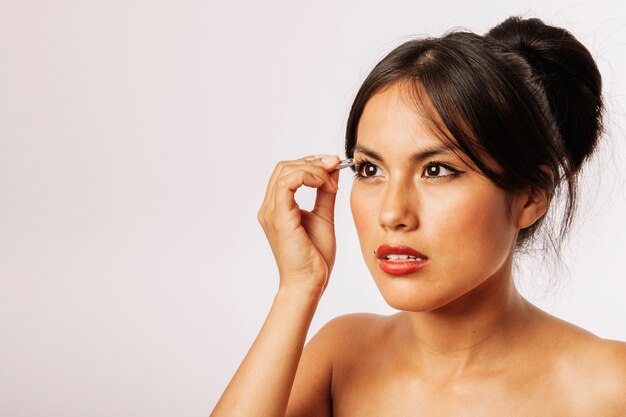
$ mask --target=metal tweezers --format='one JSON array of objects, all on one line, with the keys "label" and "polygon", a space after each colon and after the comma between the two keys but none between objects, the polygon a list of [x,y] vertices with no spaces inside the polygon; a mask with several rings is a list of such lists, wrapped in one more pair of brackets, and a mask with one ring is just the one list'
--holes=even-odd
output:
[{"label": "metal tweezers", "polygon": [[348,158],[350,159],[341,160],[339,164],[336,169],[336,170],[340,170],[344,168],[353,166],[354,164],[354,159],[352,158]]}]

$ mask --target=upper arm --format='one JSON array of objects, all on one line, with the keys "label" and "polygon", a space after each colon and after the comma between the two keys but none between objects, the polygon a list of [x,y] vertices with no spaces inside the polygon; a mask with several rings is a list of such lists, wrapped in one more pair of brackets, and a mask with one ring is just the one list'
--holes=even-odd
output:
[{"label": "upper arm", "polygon": [[327,417],[332,416],[332,404],[331,389],[333,362],[333,358],[337,356],[337,351],[340,347],[338,342],[348,333],[352,325],[352,318],[356,315],[351,314],[337,317],[325,324],[311,339],[304,347],[295,377],[285,416],[290,417],[298,417],[302,416],[313,417]]}]

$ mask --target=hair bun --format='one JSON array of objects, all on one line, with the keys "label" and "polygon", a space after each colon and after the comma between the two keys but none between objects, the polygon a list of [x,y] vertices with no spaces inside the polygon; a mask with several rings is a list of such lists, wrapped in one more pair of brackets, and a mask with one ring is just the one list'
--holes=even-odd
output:
[{"label": "hair bun", "polygon": [[601,76],[596,64],[589,51],[568,31],[562,28],[551,26],[536,18],[524,19],[517,17],[510,17],[490,30],[485,37],[524,57],[532,69],[533,75],[543,87],[569,157],[570,167],[574,172],[578,171],[585,159],[593,153],[602,130],[603,102],[601,92],[602,87]]}]

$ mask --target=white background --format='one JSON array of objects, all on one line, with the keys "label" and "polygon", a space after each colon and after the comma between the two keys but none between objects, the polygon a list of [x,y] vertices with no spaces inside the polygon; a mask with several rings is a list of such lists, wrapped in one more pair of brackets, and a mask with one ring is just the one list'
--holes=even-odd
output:
[{"label": "white background", "polygon": [[[626,9],[615,1],[464,1],[425,2],[392,0],[223,2],[140,0],[74,1],[0,0],[0,416],[207,416],[259,331],[277,288],[276,266],[256,216],[275,162],[318,153],[342,154],[345,123],[355,92],[373,65],[395,46],[415,35],[439,35],[456,26],[483,33],[510,15],[524,13],[570,29],[594,53],[604,77],[610,131],[586,172],[579,215],[565,252],[557,285],[547,286],[549,267],[523,268],[517,278],[529,298],[552,313],[607,338],[626,340],[626,192],[624,188],[626,152]],[[337,209],[338,256],[332,279],[310,329],[309,337],[332,317],[351,312],[393,313],[378,292],[364,264],[349,209],[350,173],[342,170]],[[298,192],[298,201],[311,208],[313,192]]]}]

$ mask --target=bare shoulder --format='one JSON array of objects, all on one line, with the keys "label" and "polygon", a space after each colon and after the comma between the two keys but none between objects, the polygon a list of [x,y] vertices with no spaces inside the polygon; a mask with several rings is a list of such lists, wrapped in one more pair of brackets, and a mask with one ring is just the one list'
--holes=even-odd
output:
[{"label": "bare shoulder", "polygon": [[555,318],[548,327],[554,345],[553,355],[546,355],[553,358],[560,386],[576,405],[576,409],[583,415],[626,416],[626,343],[620,341],[603,339],[579,327]]},{"label": "bare shoulder", "polygon": [[581,376],[581,382],[585,381],[591,394],[588,399],[594,410],[594,415],[619,416],[626,416],[626,343],[613,340],[607,340],[594,336],[581,343],[581,363],[584,363],[585,374]]},{"label": "bare shoulder", "polygon": [[353,348],[357,353],[361,347],[357,346],[367,333],[376,327],[376,315],[360,313],[356,313],[336,317],[320,328],[304,347],[296,373],[285,415],[291,417],[301,416],[318,417],[332,415],[332,383],[336,370],[336,363],[343,363],[344,359]]}]

